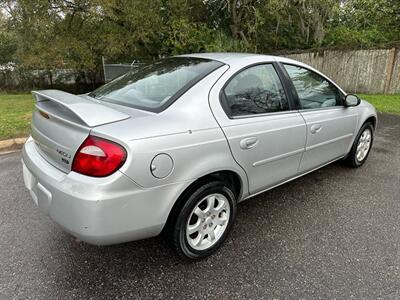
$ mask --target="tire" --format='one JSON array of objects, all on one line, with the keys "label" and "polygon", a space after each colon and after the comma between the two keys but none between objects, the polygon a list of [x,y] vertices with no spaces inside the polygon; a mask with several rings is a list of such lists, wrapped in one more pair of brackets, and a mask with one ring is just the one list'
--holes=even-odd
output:
[{"label": "tire", "polygon": [[[173,246],[177,252],[183,259],[193,261],[204,259],[217,251],[225,241],[233,225],[236,215],[236,202],[234,194],[230,186],[223,182],[219,181],[212,181],[201,186],[194,190],[191,194],[187,195],[180,210],[173,221],[169,239],[171,239]],[[192,229],[191,235],[187,230]]]},{"label": "tire", "polygon": [[[374,136],[374,126],[368,122],[363,125],[359,131],[356,137],[350,152],[346,160],[349,166],[356,168],[361,167],[365,162],[369,154],[372,147]],[[367,144],[367,140],[361,142],[361,139],[366,138],[368,139],[368,132],[369,134],[369,141]],[[365,150],[358,153],[358,147],[364,148]],[[364,146],[359,144],[364,142]],[[359,154],[363,152],[362,155]]]}]

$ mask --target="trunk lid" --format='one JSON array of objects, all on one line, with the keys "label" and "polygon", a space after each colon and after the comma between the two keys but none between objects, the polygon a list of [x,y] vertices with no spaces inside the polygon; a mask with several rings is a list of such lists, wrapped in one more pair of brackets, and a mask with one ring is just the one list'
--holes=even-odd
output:
[{"label": "trunk lid", "polygon": [[75,153],[94,127],[124,120],[129,118],[129,115],[110,107],[98,103],[83,96],[78,96],[68,93],[56,90],[32,91],[36,102],[32,118],[32,136],[35,141],[39,153],[52,165],[65,172],[70,172],[72,163]]}]

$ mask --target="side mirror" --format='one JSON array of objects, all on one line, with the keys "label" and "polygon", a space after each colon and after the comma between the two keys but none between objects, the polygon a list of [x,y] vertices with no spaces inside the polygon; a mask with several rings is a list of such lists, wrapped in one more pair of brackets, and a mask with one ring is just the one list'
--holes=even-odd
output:
[{"label": "side mirror", "polygon": [[360,98],[356,95],[352,94],[347,94],[349,95],[346,95],[344,103],[346,107],[349,107],[358,106],[361,102]]}]

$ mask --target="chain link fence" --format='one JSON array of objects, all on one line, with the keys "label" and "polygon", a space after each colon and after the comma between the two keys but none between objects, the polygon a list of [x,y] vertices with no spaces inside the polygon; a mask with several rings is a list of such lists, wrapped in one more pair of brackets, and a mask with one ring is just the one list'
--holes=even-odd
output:
[{"label": "chain link fence", "polygon": [[132,63],[106,63],[105,59],[103,57],[103,64],[104,82],[106,83],[120,76],[125,74],[131,70],[132,70],[143,64],[134,60]]}]

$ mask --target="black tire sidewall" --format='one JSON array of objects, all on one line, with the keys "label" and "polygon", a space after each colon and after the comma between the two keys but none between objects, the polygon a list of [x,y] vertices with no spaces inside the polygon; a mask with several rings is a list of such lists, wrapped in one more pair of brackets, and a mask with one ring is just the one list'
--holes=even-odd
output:
[{"label": "black tire sidewall", "polygon": [[[209,256],[218,250],[225,240],[230,232],[236,216],[236,204],[235,197],[230,187],[226,184],[224,182],[214,181],[201,186],[190,195],[188,197],[181,209],[175,223],[173,237],[175,246],[182,256],[191,260],[198,260]],[[228,224],[223,234],[215,244],[208,249],[199,251],[192,248],[189,244],[186,237],[186,228],[187,220],[196,205],[206,196],[214,193],[219,193],[224,195],[227,199],[230,206],[230,214]]]},{"label": "black tire sidewall", "polygon": [[[372,124],[368,122],[363,125],[359,131],[357,136],[352,147],[349,157],[349,162],[354,168],[360,167],[364,164],[368,157],[372,148],[374,139],[374,128]],[[358,143],[360,138],[362,134],[368,128],[371,132],[371,143],[368,152],[362,161],[358,161],[357,157],[356,156]]]}]

